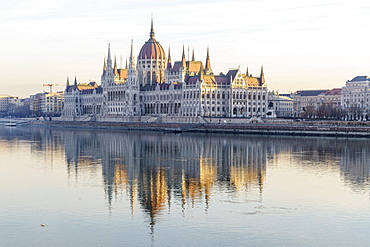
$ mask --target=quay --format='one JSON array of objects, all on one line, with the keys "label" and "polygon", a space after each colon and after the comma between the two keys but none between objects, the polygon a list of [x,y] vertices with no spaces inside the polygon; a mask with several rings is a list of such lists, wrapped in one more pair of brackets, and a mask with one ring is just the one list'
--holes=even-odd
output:
[{"label": "quay", "polygon": [[317,136],[340,137],[363,137],[370,138],[370,123],[365,122],[329,121],[304,121],[296,123],[292,121],[283,123],[275,122],[253,123],[167,123],[156,123],[134,122],[106,122],[62,121],[32,121],[28,124],[33,125],[49,127],[75,128],[106,129],[128,131],[158,131],[174,133],[190,132],[209,133],[241,134],[266,135],[278,135],[301,136]]}]

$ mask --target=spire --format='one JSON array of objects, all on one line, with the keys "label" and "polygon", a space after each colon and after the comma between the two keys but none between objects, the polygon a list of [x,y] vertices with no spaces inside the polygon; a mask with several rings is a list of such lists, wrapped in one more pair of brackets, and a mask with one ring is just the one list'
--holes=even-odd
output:
[{"label": "spire", "polygon": [[104,58],[104,63],[103,68],[103,72],[105,72],[107,67],[106,60],[105,56]]},{"label": "spire", "polygon": [[261,85],[265,83],[264,71],[263,70],[263,65],[261,66],[260,81]]},{"label": "spire", "polygon": [[117,75],[118,75],[118,71],[116,59],[116,55],[115,57],[114,62],[114,74]]},{"label": "spire", "polygon": [[169,71],[172,67],[171,60],[170,50],[170,46],[168,52],[168,57],[167,68]]},{"label": "spire", "polygon": [[133,50],[133,39],[131,39],[131,47],[129,61],[129,67],[131,68],[135,67],[134,63]]},{"label": "spire", "polygon": [[246,76],[249,77],[249,72],[248,65],[246,71]]},{"label": "spire", "polygon": [[194,47],[193,46],[192,55],[192,61],[195,61],[194,51]]},{"label": "spire", "polygon": [[131,44],[130,53],[130,57],[133,57],[133,39],[131,39]]},{"label": "spire", "polygon": [[186,67],[186,61],[185,54],[184,45],[183,45],[182,60],[181,59],[182,68],[185,69]]},{"label": "spire", "polygon": [[150,39],[154,39],[155,35],[153,25],[153,15],[152,13],[151,20],[151,28],[150,35]]},{"label": "spire", "polygon": [[107,63],[107,67],[105,68],[109,69],[112,69],[112,62],[110,50],[110,44],[109,42],[108,49]]},{"label": "spire", "polygon": [[77,86],[77,80],[76,75],[74,81],[74,86]]},{"label": "spire", "polygon": [[66,87],[70,86],[69,79],[69,77],[67,75]]},{"label": "spire", "polygon": [[128,62],[126,57],[126,60],[125,69],[128,69]]},{"label": "spire", "polygon": [[210,62],[209,51],[209,47],[207,47],[207,54],[206,59],[205,70],[206,74],[211,74],[212,72]]}]

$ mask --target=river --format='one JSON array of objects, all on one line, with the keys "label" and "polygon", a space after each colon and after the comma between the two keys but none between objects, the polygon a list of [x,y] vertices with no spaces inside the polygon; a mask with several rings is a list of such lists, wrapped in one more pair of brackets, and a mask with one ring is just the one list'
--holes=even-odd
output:
[{"label": "river", "polygon": [[0,126],[0,246],[367,246],[370,242],[370,209],[369,190],[370,139],[345,138],[260,136],[221,134],[138,132],[29,127],[31,126],[11,127]]}]

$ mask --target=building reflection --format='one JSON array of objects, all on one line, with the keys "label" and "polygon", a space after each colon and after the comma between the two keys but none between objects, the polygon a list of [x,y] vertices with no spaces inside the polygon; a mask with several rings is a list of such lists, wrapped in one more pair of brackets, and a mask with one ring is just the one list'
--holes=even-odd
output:
[{"label": "building reflection", "polygon": [[86,166],[92,169],[98,167],[90,163],[101,164],[108,201],[111,203],[113,198],[123,191],[126,191],[130,198],[132,211],[135,212],[135,202],[139,203],[141,208],[148,213],[151,225],[155,224],[157,216],[161,215],[166,208],[170,208],[170,203],[180,203],[183,208],[199,203],[204,203],[207,209],[216,186],[221,186],[232,193],[254,191],[262,193],[266,172],[267,158],[269,154],[268,142],[258,138],[250,139],[226,136],[188,135],[163,134],[159,133],[135,133],[72,131],[63,133],[65,143],[66,157],[69,169],[76,168],[86,170]]},{"label": "building reflection", "polygon": [[347,184],[351,185],[352,188],[356,190],[368,186],[369,178],[370,153],[370,143],[366,143],[359,142],[361,143],[354,143],[345,145],[341,154],[340,165],[342,176]]},{"label": "building reflection", "polygon": [[80,180],[82,176],[95,176],[102,173],[107,201],[110,206],[116,197],[128,196],[132,215],[139,209],[146,212],[150,224],[153,228],[165,210],[170,210],[172,204],[180,205],[184,210],[195,205],[204,205],[206,211],[212,204],[212,200],[220,190],[234,197],[249,195],[262,196],[268,168],[279,164],[279,159],[289,159],[292,165],[311,169],[316,172],[321,170],[339,172],[347,185],[356,190],[360,190],[369,185],[370,141],[366,139],[302,138],[245,136],[193,134],[189,133],[179,134],[145,133],[110,131],[102,131],[35,128],[19,128],[11,130],[0,127],[0,145],[12,145],[20,140],[29,141],[33,153],[42,153],[45,159],[52,161],[54,155],[64,155],[70,179]]}]

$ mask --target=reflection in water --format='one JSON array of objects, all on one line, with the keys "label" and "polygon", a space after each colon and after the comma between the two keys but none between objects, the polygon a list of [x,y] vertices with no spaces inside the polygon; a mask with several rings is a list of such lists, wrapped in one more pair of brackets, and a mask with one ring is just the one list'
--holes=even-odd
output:
[{"label": "reflection in water", "polygon": [[275,166],[280,158],[289,157],[291,163],[306,170],[311,169],[316,172],[324,171],[340,171],[346,184],[357,190],[363,189],[367,184],[369,177],[369,163],[370,159],[369,140],[363,139],[303,138],[217,135],[185,134],[179,135],[173,134],[100,131],[27,128],[8,129],[0,128],[0,145],[12,145],[18,141],[29,141],[33,152],[42,152],[52,160],[53,155],[65,153],[65,157],[69,176],[79,180],[79,174],[98,173],[102,169],[108,203],[111,205],[114,196],[119,196],[124,190],[129,197],[132,215],[137,201],[149,217],[152,228],[165,209],[171,207],[171,203],[179,203],[184,210],[186,206],[193,206],[198,203],[204,203],[206,210],[210,207],[215,188],[237,196],[241,193],[256,193],[262,198],[264,185],[266,178],[267,166]]}]

